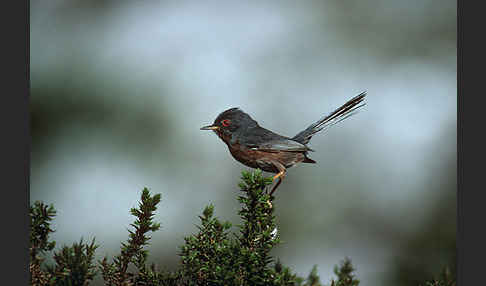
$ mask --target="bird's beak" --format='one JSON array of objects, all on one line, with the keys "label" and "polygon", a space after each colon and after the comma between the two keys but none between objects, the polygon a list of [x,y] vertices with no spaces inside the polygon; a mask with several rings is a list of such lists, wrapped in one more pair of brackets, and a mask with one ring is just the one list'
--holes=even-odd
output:
[{"label": "bird's beak", "polygon": [[219,126],[209,125],[207,126],[201,127],[200,130],[216,130],[220,128]]}]

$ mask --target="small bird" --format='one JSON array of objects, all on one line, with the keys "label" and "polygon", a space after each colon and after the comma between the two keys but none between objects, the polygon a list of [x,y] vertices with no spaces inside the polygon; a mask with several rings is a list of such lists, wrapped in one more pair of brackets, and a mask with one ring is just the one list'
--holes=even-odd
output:
[{"label": "small bird", "polygon": [[272,189],[270,195],[270,197],[280,184],[285,176],[287,169],[298,163],[317,163],[308,157],[308,152],[313,151],[307,145],[314,134],[335,124],[354,114],[359,108],[365,105],[364,100],[367,92],[362,92],[331,113],[311,125],[291,138],[277,134],[260,126],[257,122],[239,108],[231,108],[219,114],[212,125],[205,126],[200,128],[202,130],[212,130],[225,142],[228,147],[230,152],[235,159],[245,165],[252,168],[258,168],[267,172],[276,173],[272,180],[279,180]]}]

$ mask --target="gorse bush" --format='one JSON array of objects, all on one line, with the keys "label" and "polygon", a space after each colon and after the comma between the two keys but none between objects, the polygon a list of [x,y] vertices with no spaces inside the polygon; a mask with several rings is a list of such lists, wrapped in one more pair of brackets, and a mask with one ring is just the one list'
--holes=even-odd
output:
[{"label": "gorse bush", "polygon": [[[142,248],[147,245],[150,238],[147,233],[157,231],[160,227],[160,223],[155,223],[152,219],[157,208],[156,206],[160,201],[161,195],[150,196],[149,192],[146,188],[142,191],[141,200],[138,209],[134,208],[130,210],[132,215],[136,217],[135,222],[131,224],[135,231],[129,230],[129,238],[127,243],[122,243],[121,248],[121,253],[113,258],[113,262],[108,262],[106,256],[100,263],[100,268],[106,285],[158,285],[161,277],[154,271],[154,266],[147,268],[146,263],[148,251]],[[129,263],[135,265],[139,272],[136,274],[128,272]]]},{"label": "gorse bush", "polygon": [[278,269],[272,266],[273,259],[269,253],[273,247],[279,243],[270,196],[265,193],[265,186],[271,183],[271,179],[263,178],[260,172],[249,173],[244,171],[240,188],[243,193],[238,199],[242,206],[239,212],[243,224],[237,227],[241,230],[239,235],[230,235],[229,231],[231,227],[230,222],[221,222],[213,216],[214,207],[211,205],[205,208],[201,217],[201,226],[199,226],[199,233],[185,238],[186,244],[182,246],[181,256],[182,260],[181,281],[184,285],[293,285],[297,282],[296,275],[291,275],[289,270],[279,265]]},{"label": "gorse bush", "polygon": [[[136,285],[284,285],[317,286],[322,285],[315,265],[306,278],[299,277],[287,267],[270,255],[270,251],[280,243],[275,221],[273,199],[266,191],[268,185],[272,183],[272,179],[263,177],[260,170],[242,173],[242,181],[239,185],[242,194],[238,197],[241,207],[238,213],[242,221],[241,225],[236,226],[240,232],[231,232],[232,224],[226,221],[222,222],[214,216],[214,205],[209,205],[203,210],[197,232],[185,238],[185,244],[180,247],[180,268],[174,272],[157,271],[154,264],[147,265],[148,250],[146,248],[150,239],[149,233],[159,230],[160,224],[152,220],[161,198],[161,194],[151,195],[148,189],[143,189],[138,207],[130,210],[135,219],[131,226],[127,242],[122,243],[120,253],[111,259],[106,257],[99,261],[94,261],[94,254],[98,246],[93,238],[90,244],[81,241],[70,246],[65,246],[59,251],[54,253],[55,265],[45,265],[42,255],[54,249],[55,242],[49,242],[49,234],[53,232],[50,226],[50,222],[56,214],[54,207],[45,205],[41,202],[35,202],[30,209],[30,277],[32,285],[89,285],[97,274],[101,274],[105,285],[121,286]],[[354,269],[349,258],[345,258],[334,270],[337,279],[331,279],[330,286],[356,286],[360,283],[354,276]],[[450,276],[447,281],[437,280],[426,282],[425,286],[452,286]]]},{"label": "gorse bush", "polygon": [[43,259],[41,255],[45,252],[50,251],[55,248],[55,242],[49,242],[48,239],[50,233],[54,232],[50,225],[50,222],[56,214],[56,212],[53,206],[48,206],[40,202],[35,202],[33,206],[30,206],[29,214],[30,218],[30,248],[29,246],[30,263],[29,268],[31,276],[31,283],[34,285],[46,285],[54,280],[49,273],[42,271],[41,266]]}]

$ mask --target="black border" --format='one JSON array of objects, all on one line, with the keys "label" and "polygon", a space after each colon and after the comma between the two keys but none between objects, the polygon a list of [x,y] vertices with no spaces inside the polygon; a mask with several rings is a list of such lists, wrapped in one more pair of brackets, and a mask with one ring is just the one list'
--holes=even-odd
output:
[{"label": "black border", "polygon": [[[458,136],[457,145],[457,166],[458,170],[457,175],[458,182],[457,209],[458,226],[457,239],[457,285],[484,285],[480,281],[483,275],[482,271],[486,265],[484,257],[485,252],[486,233],[484,229],[484,197],[485,189],[483,180],[486,159],[483,151],[486,144],[484,137],[484,107],[481,103],[484,87],[484,53],[486,49],[483,39],[485,22],[483,9],[479,6],[480,2],[468,1],[467,8],[462,1],[458,1],[457,22],[457,69],[458,113],[457,132]],[[468,140],[464,139],[464,134],[472,134]],[[475,158],[478,162],[472,162]],[[477,102],[472,101],[479,98]]]},{"label": "black border", "polygon": [[[2,80],[2,101],[1,124],[3,133],[2,140],[2,162],[3,168],[2,173],[2,229],[1,233],[3,253],[2,258],[3,262],[2,269],[2,284],[21,285],[29,285],[29,258],[28,254],[29,240],[29,219],[28,215],[29,203],[30,155],[29,102],[30,73],[29,69],[30,47],[30,36],[29,21],[30,9],[28,0],[5,2],[2,8],[2,25],[3,35],[1,44],[3,60],[1,67],[3,71]],[[11,279],[15,283],[8,283]]]}]

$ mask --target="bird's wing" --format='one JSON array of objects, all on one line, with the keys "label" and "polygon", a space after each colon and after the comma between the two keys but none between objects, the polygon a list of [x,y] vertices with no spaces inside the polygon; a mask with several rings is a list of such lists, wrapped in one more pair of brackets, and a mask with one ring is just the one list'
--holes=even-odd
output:
[{"label": "bird's wing", "polygon": [[311,149],[304,145],[298,142],[288,139],[280,139],[278,140],[270,141],[263,143],[258,144],[260,145],[253,147],[257,150],[269,152],[287,151],[288,152],[304,152],[311,151]]},{"label": "bird's wing", "polygon": [[294,152],[301,152],[312,151],[310,148],[303,144],[289,138],[282,136],[264,128],[258,126],[253,128],[248,128],[242,135],[237,137],[239,137],[240,144],[242,144],[248,148],[267,152],[277,152],[281,151]]}]

